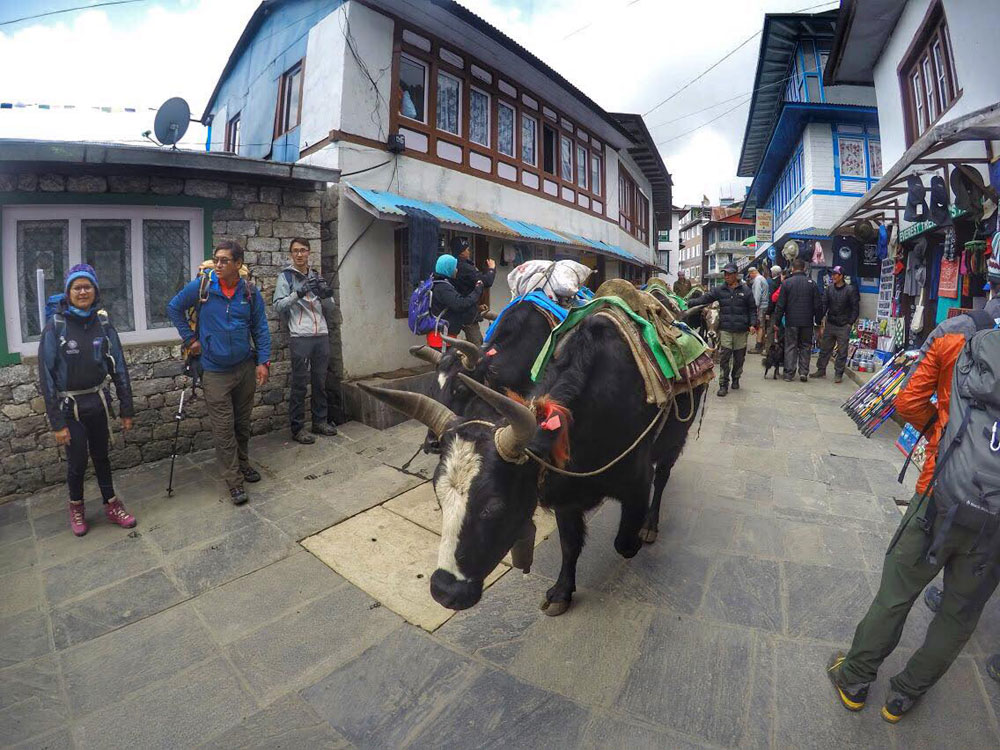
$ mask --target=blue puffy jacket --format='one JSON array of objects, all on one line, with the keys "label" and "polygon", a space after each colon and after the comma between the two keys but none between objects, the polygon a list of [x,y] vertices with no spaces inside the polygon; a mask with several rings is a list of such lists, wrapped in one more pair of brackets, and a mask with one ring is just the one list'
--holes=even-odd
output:
[{"label": "blue puffy jacket", "polygon": [[[212,270],[207,300],[201,305],[198,315],[199,338],[201,345],[201,362],[205,371],[229,371],[253,356],[257,365],[269,363],[271,354],[271,342],[263,298],[257,288],[240,279],[232,299],[225,296],[221,290],[216,274]],[[166,312],[186,345],[193,342],[194,334],[185,317],[185,311],[198,303],[200,276],[189,282],[168,304]]]}]

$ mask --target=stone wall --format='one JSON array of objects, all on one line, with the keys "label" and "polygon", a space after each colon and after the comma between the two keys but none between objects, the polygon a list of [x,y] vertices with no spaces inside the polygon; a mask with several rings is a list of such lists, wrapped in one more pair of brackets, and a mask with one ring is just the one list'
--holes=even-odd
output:
[{"label": "stone wall", "polygon": [[[289,239],[297,236],[313,240],[313,263],[336,257],[336,232],[332,249],[320,240],[325,192],[213,180],[131,175],[65,175],[49,171],[45,173],[0,174],[0,193],[37,191],[88,194],[122,194],[121,203],[127,205],[130,196],[148,194],[227,200],[228,207],[205,211],[206,222],[210,217],[213,242],[234,238],[246,247],[246,261],[267,305],[272,339],[272,365],[269,383],[256,393],[252,427],[254,434],[287,428],[287,391],[290,369],[286,334],[270,304],[277,275],[287,263]],[[66,468],[49,430],[38,386],[37,361],[26,357],[19,364],[0,368],[0,502],[49,484],[64,482]],[[182,388],[187,385],[178,345],[131,345],[124,348],[132,382],[136,413],[133,431],[123,435],[116,421],[112,460],[115,469],[169,457],[175,428],[175,415]],[[212,447],[210,425],[201,398],[186,406],[186,416],[180,425],[179,451],[184,452]],[[338,195],[334,187],[324,202],[335,218]],[[339,315],[331,324],[339,358]]]}]

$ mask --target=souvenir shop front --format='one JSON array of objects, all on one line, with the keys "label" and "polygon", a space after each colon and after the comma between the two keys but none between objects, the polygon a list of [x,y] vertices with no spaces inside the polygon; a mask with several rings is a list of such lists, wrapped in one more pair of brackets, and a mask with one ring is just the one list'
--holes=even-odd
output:
[{"label": "souvenir shop front", "polygon": [[[917,141],[869,192],[856,203],[833,229],[835,244],[853,242],[862,248],[862,257],[879,264],[877,307],[873,316],[862,313],[849,349],[849,367],[861,374],[860,381],[871,379],[845,407],[864,432],[870,433],[892,416],[894,399],[919,348],[937,324],[950,317],[983,307],[989,297],[989,267],[997,268],[1000,246],[997,204],[1000,181],[1000,107],[994,106],[933,128]],[[900,449],[908,451],[917,440],[917,430],[905,425],[900,436]]]}]

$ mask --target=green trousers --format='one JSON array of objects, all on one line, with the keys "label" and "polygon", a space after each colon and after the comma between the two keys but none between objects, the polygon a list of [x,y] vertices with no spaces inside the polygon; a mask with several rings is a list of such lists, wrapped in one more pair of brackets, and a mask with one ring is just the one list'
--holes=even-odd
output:
[{"label": "green trousers", "polygon": [[[851,648],[842,666],[839,681],[843,684],[868,683],[873,681],[882,662],[897,646],[910,610],[923,589],[944,568],[943,600],[941,609],[929,624],[924,642],[911,657],[904,669],[890,680],[892,689],[914,698],[923,694],[946,672],[974,631],[985,603],[998,583],[991,564],[979,575],[975,572],[986,560],[986,555],[973,549],[979,535],[975,531],[953,526],[934,566],[925,559],[930,537],[919,522],[926,516],[928,500],[916,507],[920,495],[915,495],[902,522],[905,526],[893,550],[885,558],[879,590],[867,613],[857,627]],[[981,587],[987,579],[989,588],[987,596]],[[940,514],[934,523],[934,533],[941,522]],[[979,549],[988,545],[980,542]]]}]

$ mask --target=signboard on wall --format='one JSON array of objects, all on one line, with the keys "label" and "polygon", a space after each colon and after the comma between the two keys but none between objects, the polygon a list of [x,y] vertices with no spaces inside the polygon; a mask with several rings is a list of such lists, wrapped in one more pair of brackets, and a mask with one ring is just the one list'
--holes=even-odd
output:
[{"label": "signboard on wall", "polygon": [[773,242],[773,211],[765,209],[757,209],[755,216],[755,230],[757,247],[761,247],[765,244]]}]

